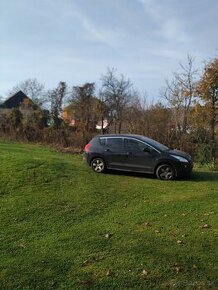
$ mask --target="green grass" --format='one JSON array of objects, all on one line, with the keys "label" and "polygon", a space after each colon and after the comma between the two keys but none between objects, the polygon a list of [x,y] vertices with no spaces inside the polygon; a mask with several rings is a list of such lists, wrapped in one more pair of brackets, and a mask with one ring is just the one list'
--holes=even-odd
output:
[{"label": "green grass", "polygon": [[[0,289],[139,289],[215,289],[218,285],[217,275],[218,271],[217,266],[216,236],[217,216],[218,173],[210,172],[200,169],[194,172],[192,180],[166,182],[157,180],[149,176],[116,173],[96,174],[84,164],[81,155],[73,155],[61,154],[40,146],[7,143],[2,141],[0,145]],[[205,224],[209,224],[210,228],[201,228]],[[142,275],[143,270],[147,271],[148,275]],[[177,244],[180,239],[183,244]]]}]

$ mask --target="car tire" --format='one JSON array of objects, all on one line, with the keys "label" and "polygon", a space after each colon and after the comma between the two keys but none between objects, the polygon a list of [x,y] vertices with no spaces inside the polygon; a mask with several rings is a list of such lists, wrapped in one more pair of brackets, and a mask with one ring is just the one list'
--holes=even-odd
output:
[{"label": "car tire", "polygon": [[106,170],[106,166],[105,162],[102,158],[98,157],[94,158],[91,162],[91,167],[93,171],[97,173],[101,173],[105,171]]},{"label": "car tire", "polygon": [[165,180],[173,180],[175,177],[175,170],[172,165],[165,163],[166,164],[162,164],[157,167],[156,172],[156,176],[158,179]]}]

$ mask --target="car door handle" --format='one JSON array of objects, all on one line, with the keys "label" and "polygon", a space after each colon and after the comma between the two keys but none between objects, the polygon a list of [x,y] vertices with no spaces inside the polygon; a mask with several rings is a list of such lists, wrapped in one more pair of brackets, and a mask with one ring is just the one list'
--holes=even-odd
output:
[{"label": "car door handle", "polygon": [[110,152],[110,149],[108,148],[103,151],[107,152]]}]

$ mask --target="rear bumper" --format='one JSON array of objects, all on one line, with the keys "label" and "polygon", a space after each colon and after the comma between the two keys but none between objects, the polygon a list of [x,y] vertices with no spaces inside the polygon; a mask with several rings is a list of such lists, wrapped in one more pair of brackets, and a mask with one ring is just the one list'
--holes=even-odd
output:
[{"label": "rear bumper", "polygon": [[83,159],[86,164],[90,166],[91,159],[91,155],[89,153],[85,152],[83,154]]},{"label": "rear bumper", "polygon": [[87,161],[87,155],[88,155],[85,151],[83,154],[83,160],[85,163],[89,163]]}]

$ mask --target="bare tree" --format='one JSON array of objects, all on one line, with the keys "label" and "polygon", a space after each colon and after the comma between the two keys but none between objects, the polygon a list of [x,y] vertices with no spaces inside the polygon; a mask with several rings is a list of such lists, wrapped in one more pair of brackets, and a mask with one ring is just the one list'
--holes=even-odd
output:
[{"label": "bare tree", "polygon": [[127,126],[128,133],[132,133],[131,134],[135,133],[140,134],[144,134],[145,122],[145,111],[146,113],[145,106],[145,99],[141,99],[141,98],[138,93],[138,92],[135,91],[132,95],[131,101],[130,102],[125,110],[125,119]]},{"label": "bare tree", "polygon": [[[122,75],[118,76],[116,75],[116,71],[113,67],[111,70],[109,67],[106,74],[102,76],[102,84],[101,91],[104,96],[105,102],[108,106],[110,111],[110,115],[113,120],[115,125],[114,129],[115,133],[120,133],[121,132],[122,124],[124,118],[124,114],[126,106],[129,104],[131,97],[131,90],[132,84],[129,79],[124,79],[126,78]],[[118,131],[117,128],[117,124],[118,126]]]},{"label": "bare tree", "polygon": [[101,133],[103,134],[105,133],[104,124],[104,120],[107,119],[107,123],[109,121],[108,119],[109,109],[107,104],[106,103],[105,94],[100,90],[98,94],[98,98],[99,102],[97,104],[97,108],[96,108],[99,115],[99,117],[101,124]]},{"label": "bare tree", "polygon": [[9,92],[9,94],[13,94],[21,90],[24,93],[37,104],[41,106],[44,102],[45,101],[46,93],[44,84],[39,83],[37,79],[31,79],[31,78],[19,83],[12,88]]},{"label": "bare tree", "polygon": [[184,65],[180,63],[180,71],[173,74],[173,79],[170,81],[166,81],[166,88],[164,94],[165,99],[167,100],[173,113],[173,121],[175,125],[175,130],[177,137],[179,145],[181,145],[182,137],[187,133],[188,127],[188,119],[191,109],[192,102],[194,98],[196,93],[197,77],[197,71],[194,67],[194,58],[188,55],[187,58],[187,63]]},{"label": "bare tree", "polygon": [[49,93],[49,99],[51,103],[51,107],[50,111],[51,117],[51,122],[54,127],[59,127],[61,123],[60,115],[61,115],[62,110],[62,106],[64,98],[66,93],[67,87],[66,83],[61,81],[56,89],[51,90]]},{"label": "bare tree", "polygon": [[95,84],[93,83],[85,83],[84,85],[80,86],[74,86],[72,90],[72,98],[69,106],[71,107],[72,114],[73,114],[76,121],[76,127],[78,132],[82,134],[82,141],[84,144],[88,141],[89,135],[95,128],[95,124],[96,126],[98,116],[96,115],[96,111],[98,99],[94,96],[95,88]]}]

